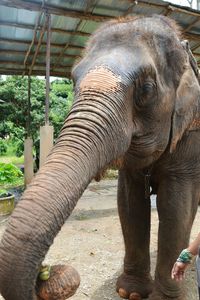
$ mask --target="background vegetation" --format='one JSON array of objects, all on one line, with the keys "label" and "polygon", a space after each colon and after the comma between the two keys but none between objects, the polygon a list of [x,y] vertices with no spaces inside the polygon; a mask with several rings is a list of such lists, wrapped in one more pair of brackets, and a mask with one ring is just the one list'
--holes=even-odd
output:
[{"label": "background vegetation", "polygon": [[[21,156],[23,153],[23,147],[24,139],[27,135],[28,125],[28,81],[27,77],[22,78],[21,76],[9,76],[4,80],[0,79],[0,99],[4,101],[4,103],[0,102],[0,155]],[[50,123],[54,126],[55,138],[60,130],[66,116],[71,106],[73,99],[73,90],[71,81],[67,79],[56,80],[51,83],[50,104]],[[31,80],[31,119],[30,134],[35,144],[39,138],[39,127],[44,124],[45,104],[45,81],[34,76]]]},{"label": "background vegetation", "polygon": [[[27,77],[22,78],[21,76],[8,76],[5,81],[0,77],[0,161],[0,188],[8,188],[14,186],[18,186],[23,184],[23,175],[20,170],[23,165],[23,160],[24,140],[27,136],[28,132],[28,81]],[[54,138],[56,138],[71,107],[73,100],[73,89],[72,82],[66,79],[51,81],[50,104],[50,122],[54,127]],[[39,129],[41,125],[44,125],[45,107],[45,81],[36,77],[32,77],[31,82],[31,113],[30,117],[31,121],[29,133],[33,140],[35,155],[38,150],[39,144]],[[109,170],[106,175],[106,178],[112,179],[117,177],[117,171],[113,170]],[[18,170],[14,167],[17,166]]]},{"label": "background vegetation", "polygon": [[[0,188],[6,188],[12,186],[17,186],[23,183],[23,175],[20,170],[23,163],[24,140],[27,136],[28,132],[28,81],[27,77],[22,78],[21,76],[8,76],[5,81],[0,77],[0,160]],[[51,82],[50,103],[50,122],[54,127],[54,138],[56,138],[69,111],[73,101],[73,91],[72,82],[66,78],[62,80],[55,80]],[[31,77],[31,103],[30,126],[29,135],[33,138],[34,148],[35,153],[39,143],[39,129],[41,125],[44,125],[45,105],[45,80],[35,77]]]}]

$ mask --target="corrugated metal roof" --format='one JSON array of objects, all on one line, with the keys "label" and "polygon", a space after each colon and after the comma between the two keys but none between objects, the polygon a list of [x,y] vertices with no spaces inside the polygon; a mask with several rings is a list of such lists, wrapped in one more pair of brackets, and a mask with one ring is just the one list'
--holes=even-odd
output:
[{"label": "corrugated metal roof", "polygon": [[[46,13],[51,13],[51,76],[69,77],[71,68],[76,58],[80,56],[90,34],[103,22],[112,18],[123,16],[140,14],[147,15],[156,13],[166,15],[176,20],[182,26],[185,37],[190,41],[191,49],[200,63],[200,12],[195,10],[159,0],[142,1],[128,0],[48,0],[29,0],[25,1],[21,0],[0,0],[0,74],[20,74],[45,75],[46,31],[45,25],[46,19]],[[43,38],[32,71],[31,67],[36,50],[42,33],[42,28],[44,32]],[[31,52],[28,54],[32,42]]]}]

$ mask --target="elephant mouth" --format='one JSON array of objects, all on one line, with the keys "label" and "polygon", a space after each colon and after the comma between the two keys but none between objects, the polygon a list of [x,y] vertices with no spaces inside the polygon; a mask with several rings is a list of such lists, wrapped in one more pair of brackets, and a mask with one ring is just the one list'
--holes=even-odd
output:
[{"label": "elephant mouth", "polygon": [[132,141],[131,145],[126,153],[124,157],[124,166],[128,167],[128,166],[132,165],[134,169],[141,169],[149,167],[151,165],[157,161],[158,161],[165,151],[165,147],[161,148],[154,144],[146,146],[146,148],[143,144],[143,148],[140,148],[140,143],[137,144],[137,145],[133,142]]},{"label": "elephant mouth", "polygon": [[94,178],[98,183],[102,178],[104,178],[105,175],[108,169],[114,169],[119,170],[123,168],[125,164],[125,157],[123,157],[125,156],[121,157],[112,161],[111,163],[107,165],[99,171],[97,173]]}]

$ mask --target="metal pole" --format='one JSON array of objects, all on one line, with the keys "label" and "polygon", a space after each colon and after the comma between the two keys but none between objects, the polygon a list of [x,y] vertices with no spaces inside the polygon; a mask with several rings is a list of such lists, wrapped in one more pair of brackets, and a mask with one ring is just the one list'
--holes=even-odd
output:
[{"label": "metal pole", "polygon": [[31,119],[31,78],[28,74],[28,102],[27,117],[27,136],[30,137],[30,133]]},{"label": "metal pole", "polygon": [[47,19],[47,35],[46,52],[46,93],[45,110],[45,124],[49,125],[49,102],[50,84],[50,50],[51,32],[51,15],[49,14],[46,15]]},{"label": "metal pole", "polygon": [[32,179],[34,174],[33,169],[33,141],[31,137],[30,138],[31,134],[31,78],[32,77],[28,76],[28,97],[27,110],[26,129],[26,133],[27,135],[24,144],[24,178],[25,186],[26,186],[30,183]]}]

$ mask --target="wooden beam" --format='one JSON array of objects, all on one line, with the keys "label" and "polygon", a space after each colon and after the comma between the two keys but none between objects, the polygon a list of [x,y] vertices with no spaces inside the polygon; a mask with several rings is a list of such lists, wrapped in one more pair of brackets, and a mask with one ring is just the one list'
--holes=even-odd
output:
[{"label": "wooden beam", "polygon": [[199,57],[200,57],[200,53],[197,53],[193,52],[193,55]]},{"label": "wooden beam", "polygon": [[[25,70],[13,69],[14,68],[7,69],[9,68],[5,69],[0,67],[0,75],[19,75],[21,76],[23,70],[25,73],[25,75],[28,75],[28,70],[24,69]],[[52,76],[59,77],[64,77],[71,78],[71,74],[72,73],[68,72],[52,71],[51,74]],[[44,71],[38,70],[33,70],[32,73],[32,75],[39,76],[45,76],[45,69]]]},{"label": "wooden beam", "polygon": [[46,28],[47,20],[45,20],[41,31],[40,34],[38,41],[38,43],[33,57],[31,66],[30,66],[29,70],[29,74],[30,76],[33,69],[37,56],[41,46],[42,42],[45,32]]},{"label": "wooden beam", "polygon": [[[34,44],[36,41],[37,32],[39,23],[40,23],[41,18],[43,14],[43,12],[41,12],[38,17],[34,28],[34,32],[32,40],[30,45],[29,46],[28,50],[25,55],[23,64],[24,66],[24,68],[26,68],[26,64],[29,56]],[[23,76],[26,74],[24,73],[21,75]],[[27,76],[30,77],[30,74]]]},{"label": "wooden beam", "polygon": [[25,29],[32,30],[34,30],[34,26],[26,23],[27,24],[23,23],[12,22],[6,21],[0,21],[0,26],[13,27]]},{"label": "wooden beam", "polygon": [[197,11],[196,13],[194,9],[194,11],[190,11],[183,8],[179,8],[171,5],[169,6],[172,7],[175,12],[179,12],[180,13],[186,14],[197,17],[200,17],[200,13]]},{"label": "wooden beam", "polygon": [[[21,62],[11,61],[0,61],[0,66],[3,65],[8,65],[17,66],[17,67],[22,69],[26,67],[23,66],[23,62],[19,63]],[[55,69],[69,69],[69,71],[72,67],[72,65],[66,65],[60,64],[56,66]],[[34,67],[44,67],[45,69],[46,64],[44,63],[35,63]]]},{"label": "wooden beam", "polygon": [[197,44],[191,48],[191,50],[192,52],[198,48],[200,47],[200,43]]},{"label": "wooden beam", "polygon": [[64,34],[65,35],[70,35],[75,36],[79,35],[78,36],[88,37],[92,34],[80,31],[64,30],[65,29],[53,28],[52,27],[51,32],[56,33]]},{"label": "wooden beam", "polygon": [[183,33],[188,32],[194,25],[200,21],[200,17],[199,17],[188,26],[182,30]]},{"label": "wooden beam", "polygon": [[162,11],[162,15],[167,16],[168,16],[173,12],[172,8],[168,5],[165,9],[163,13]]},{"label": "wooden beam", "polygon": [[[10,39],[0,38],[0,43],[4,43],[5,45],[5,43],[14,44],[18,44],[26,46],[27,46],[32,42],[29,40],[24,40]],[[51,47],[57,48],[61,49],[65,47],[66,44],[65,43],[59,44],[55,43],[51,43]],[[79,50],[81,51],[85,48],[81,46],[71,45],[70,45],[67,47],[74,50]],[[46,43],[42,42],[41,45],[42,46],[46,46]],[[35,45],[37,45],[36,41],[34,44]]]},{"label": "wooden beam", "polygon": [[129,7],[122,15],[124,17],[128,16],[131,12],[132,13],[134,8],[137,4],[136,1],[135,3],[131,4]]},{"label": "wooden beam", "polygon": [[[98,22],[106,21],[116,17],[111,16],[107,16],[98,14],[84,13],[85,12],[71,10],[47,4],[45,4],[42,9],[50,14],[62,16],[65,16],[73,18],[77,18],[83,20],[90,20]],[[41,5],[37,3],[31,1],[15,0],[0,0],[0,5],[17,8],[18,9],[23,9],[31,11],[41,11]]]},{"label": "wooden beam", "polygon": [[24,64],[23,62],[24,66],[25,66],[28,59],[29,55],[31,51],[35,41],[36,41],[37,32],[38,30],[38,26],[40,22],[41,18],[43,14],[43,12],[41,12],[38,17],[34,28],[34,32],[32,40],[28,50],[26,54],[25,53]]},{"label": "wooden beam", "polygon": [[188,33],[185,33],[184,32],[183,37],[188,39],[189,40],[190,40],[198,42],[200,41],[200,34],[196,34],[187,32]]},{"label": "wooden beam", "polygon": [[[6,49],[1,50],[0,48],[0,55],[7,55],[5,54],[11,55],[22,56],[24,57],[26,55],[26,51],[22,51]],[[64,54],[63,58],[73,58],[75,59],[79,57],[79,55],[69,54]],[[42,51],[41,50],[38,54],[38,56],[42,57],[46,55],[46,52]],[[52,54],[51,52],[51,57],[58,57],[59,53],[60,52],[53,52]],[[34,55],[34,52],[32,52],[29,54],[29,58],[30,57]]]},{"label": "wooden beam", "polygon": [[[90,35],[90,33],[79,31],[66,30],[64,29],[52,27],[51,32],[58,33],[65,35],[71,35],[76,36],[76,35],[85,37],[89,37]],[[0,21],[0,26],[13,27],[25,29],[32,30],[36,29],[35,28],[34,26],[26,23],[20,23],[4,21]],[[39,30],[41,30],[42,27],[39,24],[37,28]]]},{"label": "wooden beam", "polygon": [[[29,46],[31,42],[30,40],[22,40],[10,39],[0,38],[0,43],[7,44],[18,44],[20,45]],[[184,33],[184,37],[192,40],[195,40],[199,41],[200,39],[200,35],[196,34],[186,33]],[[85,50],[84,49],[84,47],[70,44],[69,46],[68,44],[68,49],[76,50],[81,51]],[[65,48],[66,44],[63,44],[51,43],[51,48],[54,48],[61,49]],[[41,43],[41,46],[46,46],[46,44],[45,43]],[[37,45],[37,43],[34,43],[34,45]]]}]

